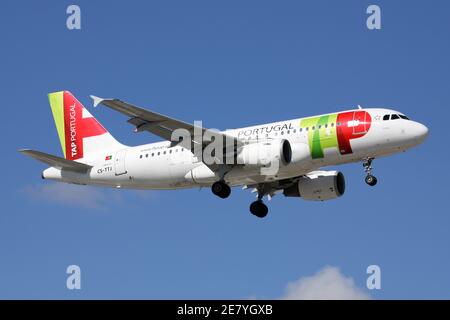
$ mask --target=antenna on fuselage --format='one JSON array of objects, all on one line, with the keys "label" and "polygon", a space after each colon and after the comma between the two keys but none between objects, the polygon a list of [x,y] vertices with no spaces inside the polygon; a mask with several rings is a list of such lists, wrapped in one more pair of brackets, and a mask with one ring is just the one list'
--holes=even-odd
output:
[{"label": "antenna on fuselage", "polygon": [[358,109],[360,109],[360,110],[364,108],[360,107],[362,106],[358,104]]}]

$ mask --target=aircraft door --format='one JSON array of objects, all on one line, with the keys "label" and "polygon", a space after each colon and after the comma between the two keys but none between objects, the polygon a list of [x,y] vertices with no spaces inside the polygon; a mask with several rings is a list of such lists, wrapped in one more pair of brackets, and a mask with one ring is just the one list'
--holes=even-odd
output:
[{"label": "aircraft door", "polygon": [[360,110],[362,111],[354,111],[353,114],[352,126],[353,128],[353,135],[364,135],[368,130],[370,126],[370,124],[368,124],[368,113],[365,111]]},{"label": "aircraft door", "polygon": [[115,155],[115,159],[114,163],[115,165],[115,174],[116,176],[120,175],[125,174],[127,173],[125,165],[126,149],[125,149],[118,151]]}]

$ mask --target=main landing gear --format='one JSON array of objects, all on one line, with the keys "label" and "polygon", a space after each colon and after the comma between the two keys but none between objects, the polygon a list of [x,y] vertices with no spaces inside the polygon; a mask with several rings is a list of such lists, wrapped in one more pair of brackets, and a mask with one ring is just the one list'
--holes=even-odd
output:
[{"label": "main landing gear", "polygon": [[263,218],[267,216],[268,212],[268,207],[263,203],[262,199],[264,195],[269,194],[270,190],[270,187],[266,184],[258,184],[257,188],[256,189],[258,193],[257,200],[250,204],[250,212],[254,215],[259,218]]},{"label": "main landing gear", "polygon": [[[268,213],[268,207],[263,203],[262,199],[265,195],[270,194],[271,189],[269,185],[265,184],[259,184],[256,186],[256,190],[258,193],[257,200],[250,204],[250,212],[257,217],[262,218],[266,217]],[[231,193],[231,189],[229,185],[222,179],[221,180],[214,182],[211,187],[212,193],[217,196],[223,199],[229,197]]]},{"label": "main landing gear", "polygon": [[268,208],[263,202],[261,199],[259,199],[250,204],[250,212],[254,215],[259,218],[264,218],[268,213]]},{"label": "main landing gear", "polygon": [[373,162],[374,158],[366,158],[363,163],[363,166],[366,173],[365,182],[370,186],[375,186],[377,183],[377,179],[376,177],[372,175],[372,160]]},{"label": "main landing gear", "polygon": [[219,181],[214,182],[211,188],[213,194],[223,199],[224,199],[230,196],[231,192],[231,189],[229,185],[224,182],[226,181],[221,180]]}]

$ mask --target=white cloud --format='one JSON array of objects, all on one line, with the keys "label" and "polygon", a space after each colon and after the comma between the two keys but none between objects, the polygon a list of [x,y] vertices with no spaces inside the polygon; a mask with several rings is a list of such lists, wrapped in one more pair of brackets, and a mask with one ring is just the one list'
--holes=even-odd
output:
[{"label": "white cloud", "polygon": [[370,299],[370,296],[357,287],[351,277],[345,277],[337,267],[326,266],[315,274],[315,275],[307,277],[302,277],[296,281],[288,284],[285,292],[281,299],[292,300],[327,300],[340,300],[344,299],[353,300],[357,300]]},{"label": "white cloud", "polygon": [[89,209],[104,210],[113,205],[119,204],[123,201],[122,196],[117,190],[107,189],[102,189],[90,186],[84,186],[62,183],[46,183],[42,185],[34,185],[24,188],[24,190],[32,199],[42,201],[51,202],[86,208]]}]

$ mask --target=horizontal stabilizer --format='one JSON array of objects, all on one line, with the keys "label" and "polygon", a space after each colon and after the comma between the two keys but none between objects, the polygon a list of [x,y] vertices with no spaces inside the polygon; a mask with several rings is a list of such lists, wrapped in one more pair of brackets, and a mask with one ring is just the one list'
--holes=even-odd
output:
[{"label": "horizontal stabilizer", "polygon": [[20,149],[18,151],[37,160],[59,169],[63,169],[78,172],[85,172],[92,168],[92,166],[78,162],[66,159],[56,156],[42,152],[28,149]]}]

